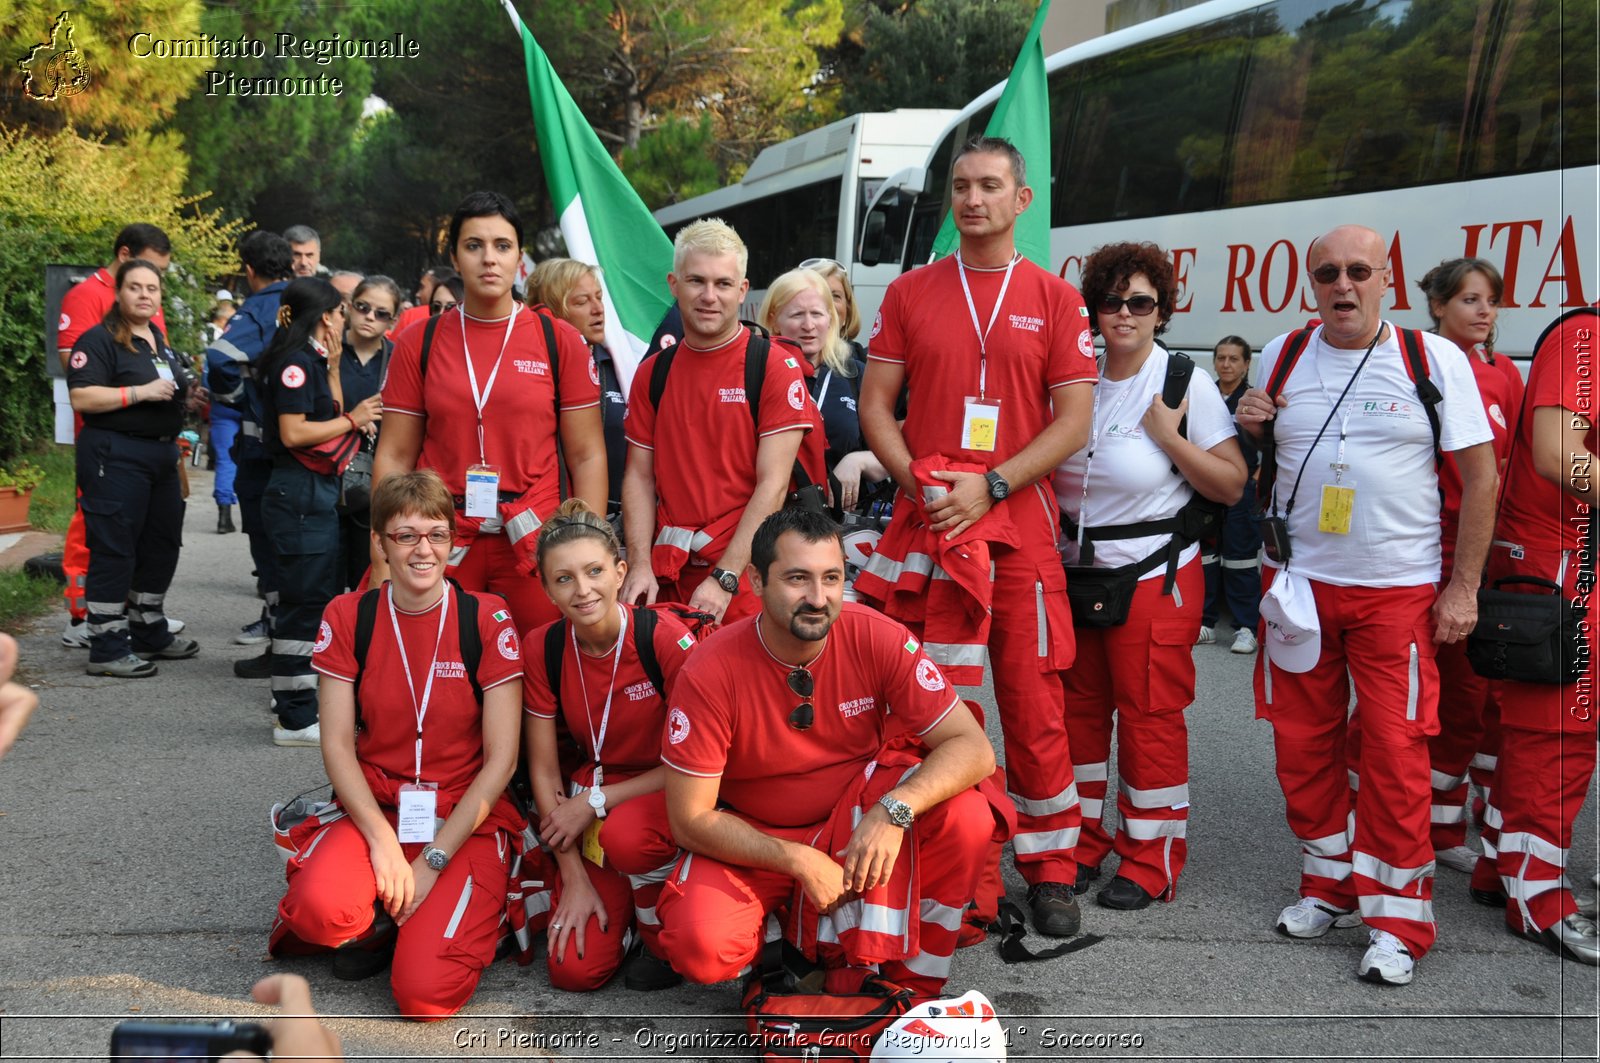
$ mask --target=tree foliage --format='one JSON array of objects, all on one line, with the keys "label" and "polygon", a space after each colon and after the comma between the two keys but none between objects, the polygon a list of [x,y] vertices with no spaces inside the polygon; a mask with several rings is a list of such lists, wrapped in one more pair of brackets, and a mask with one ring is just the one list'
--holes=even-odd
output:
[{"label": "tree foliage", "polygon": [[643,201],[652,209],[712,191],[719,187],[719,172],[713,154],[716,141],[711,114],[702,111],[698,123],[670,116],[654,129],[642,136],[638,146],[622,150],[619,166]]},{"label": "tree foliage", "polygon": [[1037,7],[1037,0],[856,0],[849,26],[830,62],[829,80],[838,87],[840,112],[888,111],[899,107],[961,108],[977,95],[1006,78]]}]

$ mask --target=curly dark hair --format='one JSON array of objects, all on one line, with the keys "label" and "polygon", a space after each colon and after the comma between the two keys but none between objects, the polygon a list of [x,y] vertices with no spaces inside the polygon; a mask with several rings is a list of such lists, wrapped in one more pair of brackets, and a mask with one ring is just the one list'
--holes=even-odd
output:
[{"label": "curly dark hair", "polygon": [[1090,311],[1090,322],[1093,333],[1099,334],[1097,306],[1105,296],[1121,293],[1135,274],[1143,274],[1157,291],[1158,335],[1165,332],[1175,308],[1176,286],[1170,256],[1155,243],[1123,242],[1105,245],[1094,250],[1084,261],[1081,274],[1080,290]]}]

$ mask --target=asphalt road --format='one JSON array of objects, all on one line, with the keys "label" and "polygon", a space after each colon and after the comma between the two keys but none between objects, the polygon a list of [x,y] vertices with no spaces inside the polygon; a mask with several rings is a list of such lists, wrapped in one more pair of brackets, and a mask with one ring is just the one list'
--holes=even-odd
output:
[{"label": "asphalt road", "polygon": [[[324,780],[317,751],[272,746],[266,681],[237,681],[230,664],[257,650],[230,645],[230,636],[257,613],[243,536],[215,536],[208,475],[196,475],[185,553],[167,603],[204,645],[197,659],[163,664],[155,680],[123,681],[85,677],[86,652],[62,648],[55,616],[21,633],[26,679],[40,687],[43,704],[19,745],[0,765],[0,1059],[103,1059],[114,1022],[160,1016],[261,1016],[246,990],[260,976],[279,969],[304,973],[351,1058],[404,1060],[446,1058],[728,1058],[740,1051],[704,1048],[704,1034],[738,1032],[734,984],[638,994],[616,986],[585,996],[551,990],[540,958],[528,969],[504,961],[489,970],[469,1007],[456,1019],[423,1026],[396,1020],[385,977],[355,984],[334,981],[323,958],[276,963],[265,956],[266,933],[283,881],[266,822],[269,805]],[[1597,1058],[1597,970],[1564,961],[1503,931],[1500,914],[1468,902],[1465,876],[1440,869],[1435,904],[1441,936],[1408,988],[1381,989],[1354,978],[1366,934],[1352,929],[1309,942],[1287,940],[1272,930],[1278,910],[1294,899],[1298,859],[1273,774],[1269,728],[1253,719],[1249,659],[1229,654],[1226,639],[1198,649],[1199,697],[1189,712],[1193,769],[1189,864],[1175,901],[1137,913],[1113,913],[1085,900],[1085,929],[1106,936],[1097,946],[1050,962],[1007,967],[987,944],[957,956],[951,994],[978,987],[992,998],[1011,1031],[1013,1057],[1087,1059],[1522,1059]],[[1571,849],[1572,878],[1586,887],[1597,863],[1593,793]]]}]

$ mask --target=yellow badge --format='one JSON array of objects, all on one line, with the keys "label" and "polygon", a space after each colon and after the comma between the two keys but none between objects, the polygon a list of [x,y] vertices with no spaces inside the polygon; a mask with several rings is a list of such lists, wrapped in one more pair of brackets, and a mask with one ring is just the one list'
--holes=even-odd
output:
[{"label": "yellow badge", "polygon": [[961,441],[962,449],[973,451],[991,452],[995,450],[1000,407],[999,400],[985,400],[968,396],[965,401]]},{"label": "yellow badge", "polygon": [[603,825],[601,821],[596,818],[584,832],[581,839],[581,850],[583,857],[598,867],[605,867],[605,856],[603,848],[600,842],[600,832]]},{"label": "yellow badge", "polygon": [[1355,498],[1355,484],[1349,485],[1324,485],[1322,489],[1322,500],[1318,524],[1318,531],[1335,534],[1346,535],[1351,531]]}]

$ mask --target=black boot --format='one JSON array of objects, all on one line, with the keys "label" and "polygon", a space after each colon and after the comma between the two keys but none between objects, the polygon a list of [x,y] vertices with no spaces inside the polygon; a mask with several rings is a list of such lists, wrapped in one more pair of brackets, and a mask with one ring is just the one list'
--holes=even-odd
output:
[{"label": "black boot", "polygon": [[237,532],[232,516],[230,505],[218,504],[217,534],[227,534]]}]

